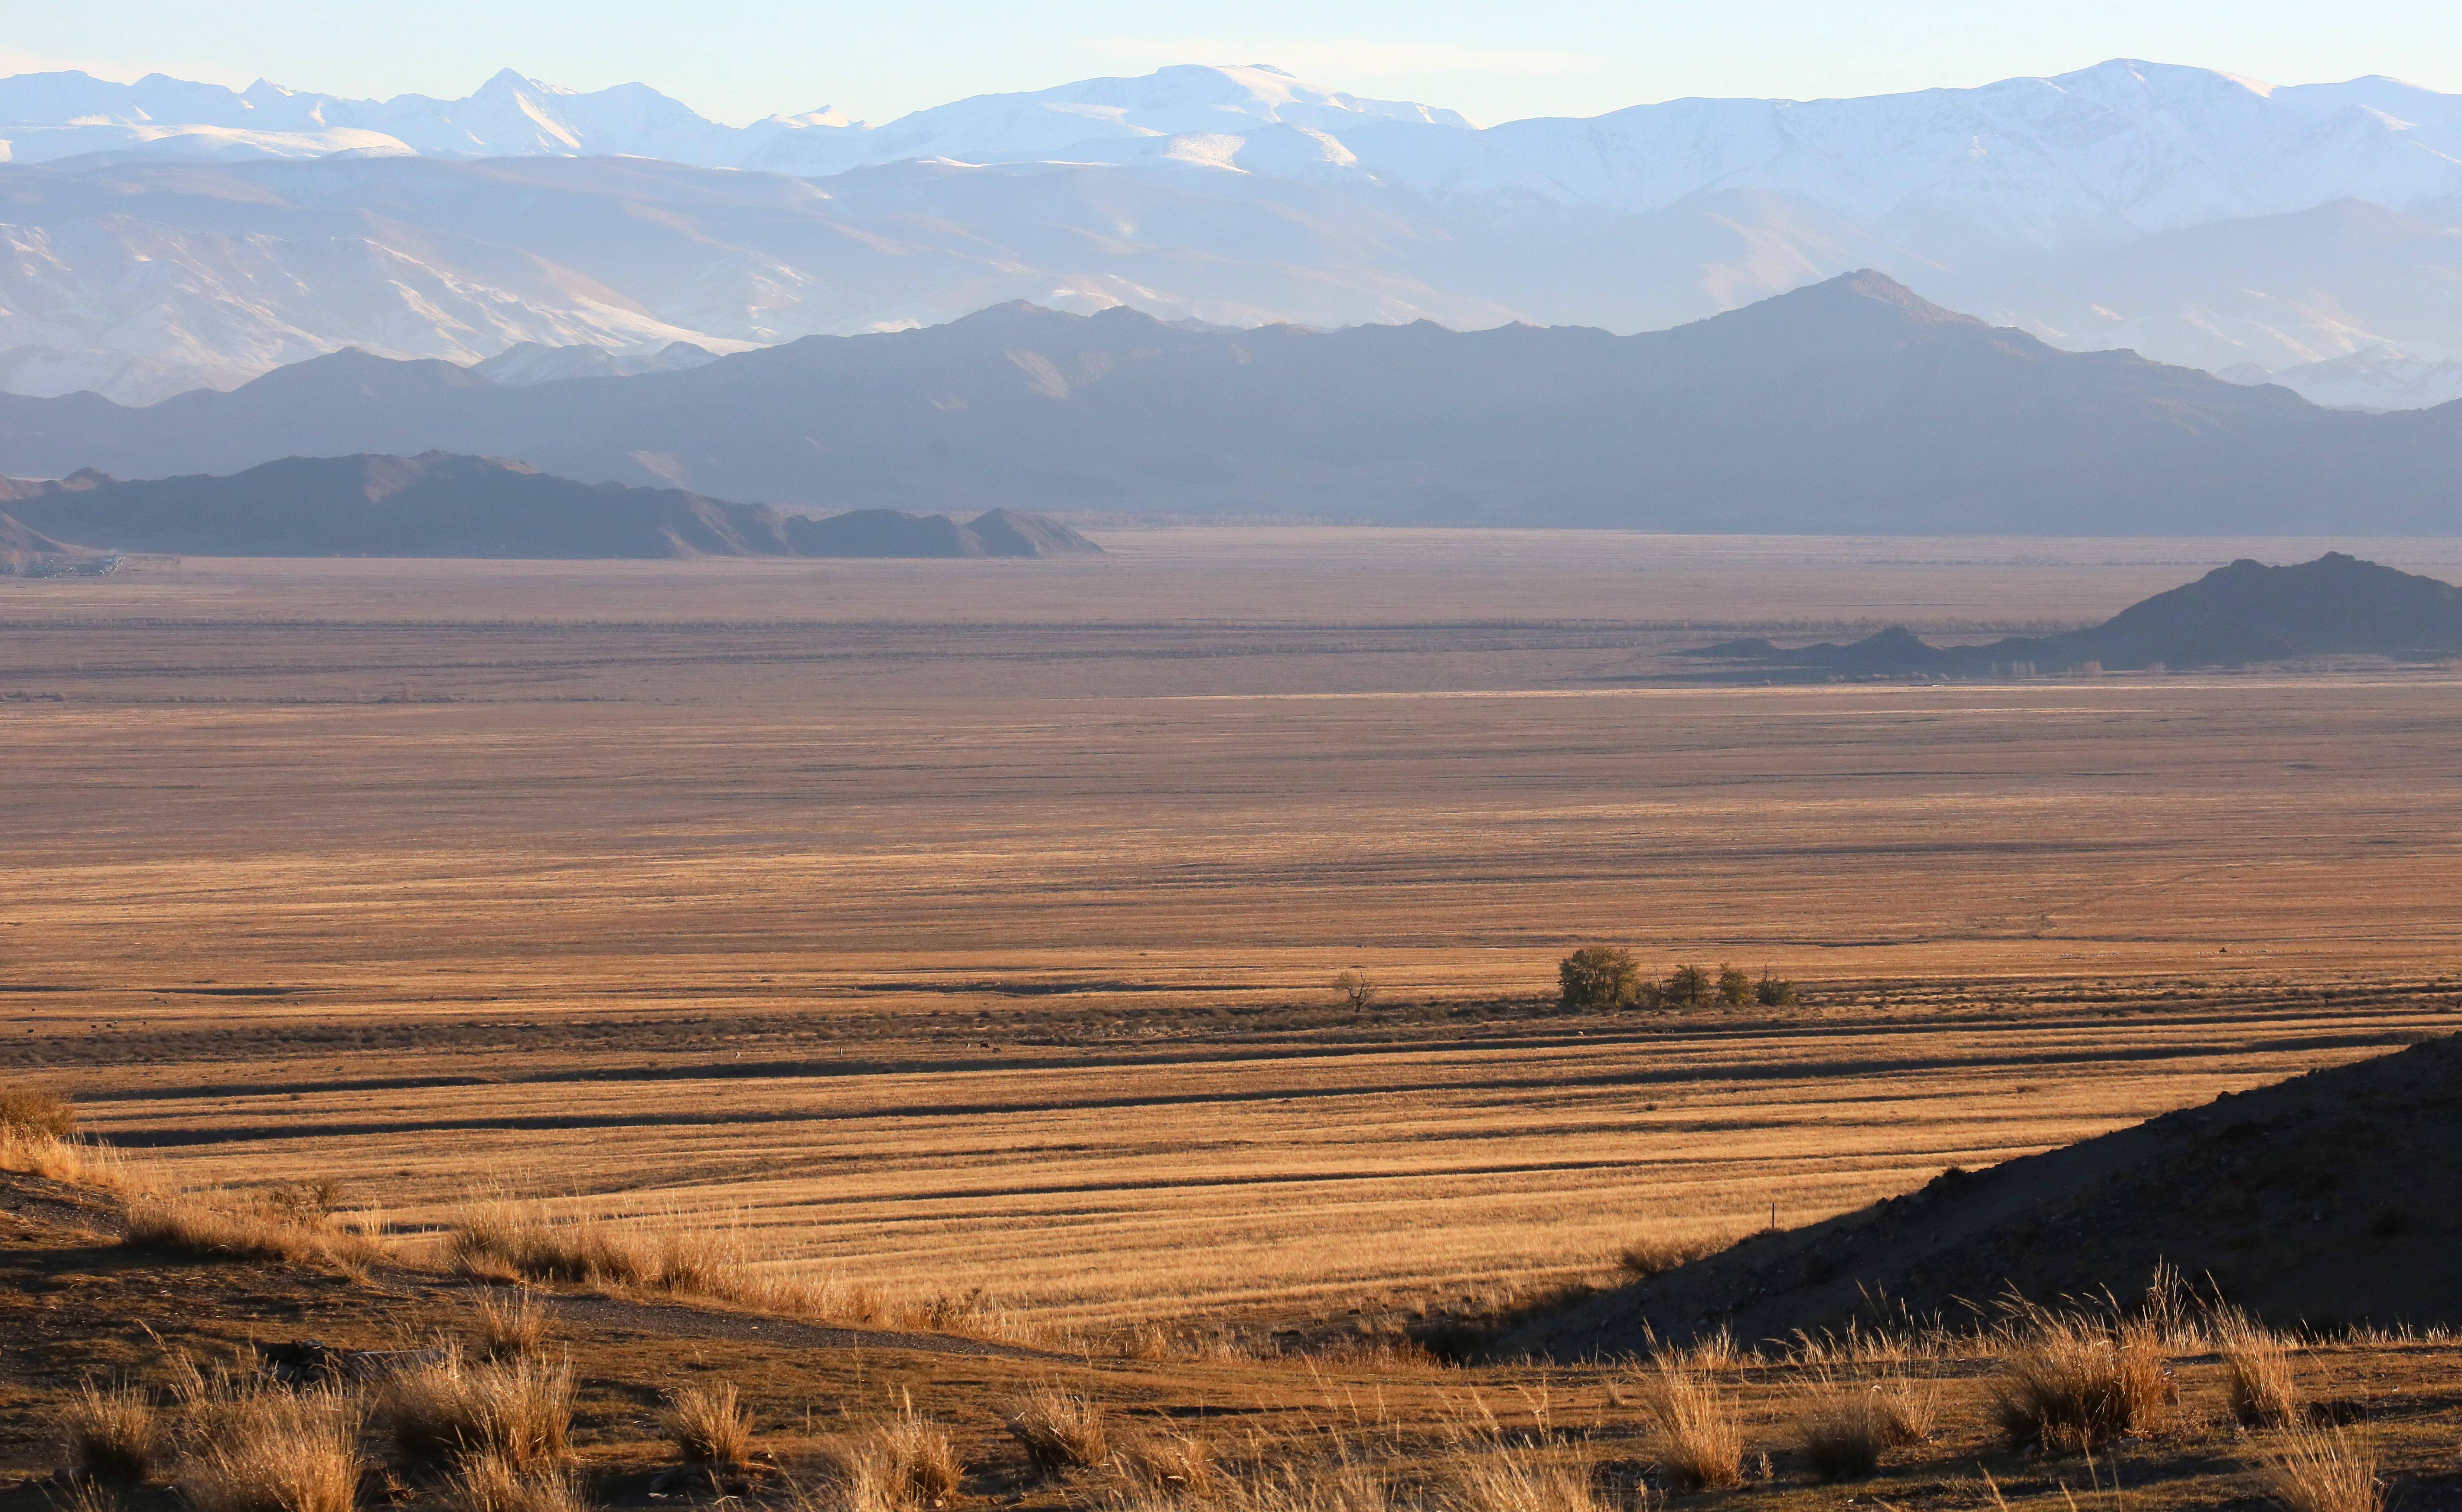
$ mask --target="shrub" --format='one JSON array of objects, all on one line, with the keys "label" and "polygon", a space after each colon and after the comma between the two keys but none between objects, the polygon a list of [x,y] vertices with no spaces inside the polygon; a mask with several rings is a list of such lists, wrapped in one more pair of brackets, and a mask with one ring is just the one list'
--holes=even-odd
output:
[{"label": "shrub", "polygon": [[1600,944],[1579,948],[1562,960],[1559,967],[1562,1005],[1569,1009],[1593,1009],[1627,1005],[1635,1001],[1639,991],[1638,968],[1629,951]]},{"label": "shrub", "polygon": [[163,1420],[150,1396],[133,1386],[106,1390],[89,1383],[68,1409],[62,1424],[71,1466],[90,1480],[109,1487],[134,1487],[148,1480],[159,1468],[164,1445]]},{"label": "shrub", "polygon": [[2372,1445],[2365,1436],[2348,1435],[2338,1426],[2300,1424],[2286,1431],[2261,1457],[2260,1467],[2273,1496],[2291,1512],[2377,1512],[2382,1503],[2382,1488],[2377,1476],[2377,1458]]},{"label": "shrub", "polygon": [[1730,964],[1722,963],[1717,979],[1716,993],[1721,1004],[1734,1007],[1743,1006],[1752,1002],[1754,997],[1754,983],[1747,973]]},{"label": "shrub", "polygon": [[1034,1470],[1047,1476],[1101,1463],[1109,1455],[1107,1426],[1101,1408],[1087,1399],[1048,1386],[1012,1399],[1006,1406],[1004,1426],[1024,1449]]},{"label": "shrub", "polygon": [[1708,974],[1697,966],[1688,964],[1677,967],[1670,976],[1661,990],[1663,1000],[1671,1005],[1682,1007],[1697,1007],[1708,1004],[1712,989],[1712,981]]},{"label": "shrub", "polygon": [[1993,1414],[2011,1441],[2059,1453],[2093,1450],[2117,1437],[2154,1425],[2169,1405],[2165,1362],[2158,1329],[2149,1323],[2127,1322],[2107,1326],[2084,1318],[2029,1308],[2007,1332],[2002,1354],[2002,1375],[1993,1384]]},{"label": "shrub", "polygon": [[1371,979],[1358,969],[1348,969],[1338,974],[1329,984],[1334,995],[1353,1011],[1364,1010],[1372,1004],[1379,994],[1379,988]]},{"label": "shrub", "polygon": [[569,1457],[572,1384],[569,1371],[524,1359],[508,1364],[466,1364],[456,1350],[447,1349],[439,1358],[401,1370],[383,1381],[376,1393],[375,1415],[406,1466],[426,1467],[484,1455],[495,1456],[514,1470],[529,1473],[554,1464]]},{"label": "shrub", "polygon": [[1670,1357],[1661,1357],[1653,1373],[1641,1382],[1641,1405],[1653,1423],[1658,1455],[1674,1484],[1685,1491],[1733,1487],[1742,1484],[1742,1446],[1740,1430],[1732,1402],[1705,1376]]},{"label": "shrub", "polygon": [[1852,1391],[1835,1393],[1810,1406],[1797,1423],[1797,1440],[1808,1463],[1822,1481],[1869,1479],[1878,1469],[1881,1453],[1889,1439],[1889,1424],[1873,1393]]},{"label": "shrub", "polygon": [[359,1418],[355,1405],[329,1392],[297,1393],[261,1393],[221,1402],[214,1432],[182,1474],[181,1488],[193,1512],[353,1512],[362,1463],[357,1449]]},{"label": "shrub", "polygon": [[1799,1001],[1798,989],[1793,982],[1780,979],[1766,969],[1754,988],[1754,998],[1757,1004],[1763,1006],[1783,1006],[1796,1004]]},{"label": "shrub", "polygon": [[2210,1328],[2226,1368],[2230,1408],[2238,1422],[2255,1429],[2289,1426],[2300,1414],[2300,1398],[2285,1340],[2241,1311],[2231,1309],[2218,1312]]},{"label": "shrub", "polygon": [[689,1463],[742,1463],[749,1458],[753,1424],[732,1383],[706,1387],[686,1387],[674,1390],[659,1418],[660,1428],[681,1459]]},{"label": "shrub", "polygon": [[0,1129],[18,1136],[32,1139],[67,1140],[74,1134],[75,1110],[68,1096],[47,1089],[11,1087],[0,1090]]}]

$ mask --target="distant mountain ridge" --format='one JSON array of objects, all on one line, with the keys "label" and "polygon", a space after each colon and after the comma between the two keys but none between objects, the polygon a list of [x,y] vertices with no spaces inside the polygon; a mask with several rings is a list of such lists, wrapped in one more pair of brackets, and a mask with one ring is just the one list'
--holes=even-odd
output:
[{"label": "distant mountain ridge", "polygon": [[290,457],[226,477],[193,475],[127,482],[86,469],[54,482],[0,478],[0,551],[60,552],[89,548],[226,556],[405,556],[601,559],[723,556],[888,557],[1041,556],[1098,552],[1100,548],[1054,522],[998,508],[968,524],[878,511],[818,521],[759,505],[734,504],[678,489],[581,484],[506,460],[430,451],[417,456]]},{"label": "distant mountain ridge", "polygon": [[1729,642],[1688,653],[1704,658],[1854,674],[2003,672],[2022,664],[2049,673],[2089,663],[2110,669],[2224,666],[2329,655],[2441,656],[2462,651],[2462,588],[2338,552],[2328,552],[2308,563],[2278,567],[2241,558],[2192,582],[2143,600],[2098,626],[2043,637],[2012,637],[1983,645],[1936,648],[1898,626],[1851,644],[1821,643],[1786,650],[1761,640]]},{"label": "distant mountain ridge", "polygon": [[2208,70],[2119,59],[2057,76],[1845,100],[1689,99],[1479,129],[1449,110],[1345,95],[1265,66],[1191,67],[955,101],[871,128],[825,110],[728,128],[640,84],[581,94],[505,72],[464,99],[349,100],[260,83],[239,92],[155,76],[126,86],[65,73],[0,80],[0,385],[30,395],[90,389],[135,401],[246,378],[340,346],[469,364],[521,343],[602,346],[626,356],[686,341],[713,349],[943,321],[1021,296],[1087,313],[1112,304],[1226,324],[1407,322],[1584,324],[1627,333],[1681,323],[1865,266],[2069,350],[2127,346],[2164,361],[2286,374],[2369,350],[2430,365],[2462,356],[2462,98],[2380,77],[2277,88]]},{"label": "distant mountain ridge", "polygon": [[228,472],[285,456],[429,451],[516,457],[563,477],[828,509],[1224,512],[1376,521],[1791,532],[2243,533],[2261,530],[2444,534],[2462,525],[2462,406],[2386,417],[2322,410],[2277,387],[2248,387],[2121,354],[2070,354],[1932,304],[1868,270],[1674,330],[1623,337],[1573,327],[1187,330],[1121,309],[1081,317],[1017,304],[922,331],[803,340],[669,372],[499,387],[458,366],[343,354],[283,369],[230,393],[191,393],[139,410],[82,394],[49,400],[0,396],[0,472],[57,476],[89,465],[120,475]]}]

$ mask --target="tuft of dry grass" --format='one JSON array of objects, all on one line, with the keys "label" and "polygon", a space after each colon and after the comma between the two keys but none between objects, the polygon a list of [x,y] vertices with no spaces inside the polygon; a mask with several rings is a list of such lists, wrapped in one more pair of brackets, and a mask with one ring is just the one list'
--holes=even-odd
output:
[{"label": "tuft of dry grass", "polygon": [[1661,1356],[1652,1372],[1638,1382],[1640,1404],[1653,1424],[1656,1452],[1673,1483],[1686,1491],[1733,1487],[1742,1484],[1742,1435],[1733,1401],[1700,1370],[1671,1356]]},{"label": "tuft of dry grass", "polygon": [[1134,1485],[1158,1495],[1186,1498],[1201,1497],[1215,1485],[1219,1472],[1210,1446],[1202,1439],[1178,1434],[1148,1434],[1123,1443],[1114,1457],[1123,1475]]},{"label": "tuft of dry grass", "polygon": [[2229,1404],[2235,1420],[2251,1428],[2277,1428],[2290,1425],[2300,1416],[2302,1401],[2291,1357],[2291,1345],[2285,1338],[2235,1308],[2218,1311],[2208,1325],[2209,1334],[2225,1366]]},{"label": "tuft of dry grass", "polygon": [[1459,1471],[1451,1489],[1436,1503],[1450,1512],[1606,1512],[1607,1506],[1585,1465],[1541,1458],[1528,1451],[1497,1445],[1475,1457]]},{"label": "tuft of dry grass", "polygon": [[1908,1447],[1929,1440],[1937,1427],[1942,1389],[1937,1379],[1917,1376],[1903,1368],[1884,1374],[1872,1382],[1868,1392],[1882,1429],[1884,1440],[1889,1447]]},{"label": "tuft of dry grass", "polygon": [[916,1415],[910,1398],[897,1415],[874,1424],[833,1445],[826,1456],[836,1499],[846,1512],[897,1512],[908,1507],[940,1507],[961,1491],[963,1472],[948,1436],[939,1426]]},{"label": "tuft of dry grass", "polygon": [[1110,1457],[1108,1428],[1102,1409],[1088,1399],[1049,1385],[1011,1398],[1004,1410],[1004,1426],[1024,1449],[1031,1465],[1040,1474],[1050,1476],[1099,1464]]},{"label": "tuft of dry grass", "polygon": [[548,1328],[548,1314],[529,1292],[516,1288],[490,1290],[479,1298],[477,1332],[481,1356],[492,1360],[522,1358],[539,1355],[545,1348]]},{"label": "tuft of dry grass", "polygon": [[0,1129],[29,1140],[67,1141],[73,1136],[76,1123],[74,1105],[67,1095],[43,1087],[0,1087]]},{"label": "tuft of dry grass", "polygon": [[128,1247],[233,1260],[357,1267],[379,1258],[382,1253],[366,1239],[343,1231],[321,1214],[310,1214],[285,1203],[222,1205],[189,1194],[140,1192],[128,1197],[124,1242]]},{"label": "tuft of dry grass", "polygon": [[456,1512],[586,1512],[587,1504],[571,1472],[563,1467],[520,1467],[494,1451],[484,1451],[464,1457],[444,1488],[446,1503]]},{"label": "tuft of dry grass", "polygon": [[295,1393],[264,1392],[222,1398],[213,1432],[183,1468],[180,1486],[193,1512],[353,1512],[363,1464],[357,1447],[360,1420],[356,1404],[328,1391]]},{"label": "tuft of dry grass", "polygon": [[680,1458],[689,1463],[742,1463],[749,1458],[753,1424],[734,1384],[678,1388],[670,1393],[667,1405],[659,1415],[659,1427]]},{"label": "tuft of dry grass", "polygon": [[570,1370],[529,1359],[473,1365],[449,1347],[439,1359],[410,1366],[382,1380],[375,1394],[374,1416],[408,1468],[433,1468],[485,1455],[498,1458],[514,1470],[531,1475],[569,1458],[572,1390]]},{"label": "tuft of dry grass", "polygon": [[71,1466],[89,1480],[110,1487],[134,1487],[150,1480],[162,1464],[166,1438],[163,1417],[149,1394],[130,1385],[105,1389],[89,1382],[67,1410],[62,1426]]},{"label": "tuft of dry grass", "polygon": [[2373,1444],[2364,1434],[2350,1434],[2339,1426],[2300,1423],[2284,1430],[2260,1455],[2259,1467],[2273,1497],[2291,1512],[2378,1512],[2384,1500]]},{"label": "tuft of dry grass", "polygon": [[2080,1316],[2028,1307],[2004,1331],[2000,1376],[1993,1383],[1991,1408],[1997,1422],[2012,1442],[2059,1454],[2093,1450],[2117,1437],[2157,1425],[2168,1413],[2170,1393],[2160,1331],[2154,1324],[2137,1321],[2107,1324]]},{"label": "tuft of dry grass", "polygon": [[1890,1444],[1890,1425],[1875,1392],[1832,1390],[1808,1402],[1796,1422],[1797,1444],[1819,1480],[1825,1482],[1868,1479],[1878,1471],[1882,1452]]}]

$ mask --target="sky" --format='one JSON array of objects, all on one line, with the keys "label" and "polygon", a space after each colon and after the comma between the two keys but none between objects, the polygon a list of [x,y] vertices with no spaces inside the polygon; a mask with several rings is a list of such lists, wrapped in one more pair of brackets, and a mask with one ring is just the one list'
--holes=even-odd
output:
[{"label": "sky", "polygon": [[0,32],[0,75],[69,67],[124,80],[153,71],[240,87],[261,76],[296,88],[354,97],[464,96],[502,67],[581,90],[645,81],[710,117],[734,123],[829,105],[872,122],[969,95],[1037,88],[1179,62],[1274,63],[1328,88],[1454,107],[1482,123],[1540,115],[1594,115],[1628,105],[1698,95],[1803,98],[1873,94],[2062,72],[2119,55],[2204,66],[2284,84],[2381,73],[2462,94],[2462,5],[2451,0],[1247,0],[1239,6],[1014,0],[78,0],[73,5],[9,0]]}]

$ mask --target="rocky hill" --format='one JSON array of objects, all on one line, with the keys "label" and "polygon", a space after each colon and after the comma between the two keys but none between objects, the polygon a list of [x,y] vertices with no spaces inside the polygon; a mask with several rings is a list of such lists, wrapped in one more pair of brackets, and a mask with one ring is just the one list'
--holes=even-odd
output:
[{"label": "rocky hill", "polygon": [[2087,663],[2112,669],[2222,666],[2330,655],[2441,657],[2462,650],[2462,588],[2338,552],[2329,552],[2309,563],[2276,568],[2244,558],[2130,607],[2101,625],[2046,637],[2011,637],[1979,646],[1938,647],[1894,626],[1852,644],[1821,642],[1786,650],[1762,639],[1729,641],[1682,654],[1700,658],[1791,669],[1817,675],[1988,674],[2028,664],[2046,674]]}]

